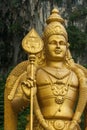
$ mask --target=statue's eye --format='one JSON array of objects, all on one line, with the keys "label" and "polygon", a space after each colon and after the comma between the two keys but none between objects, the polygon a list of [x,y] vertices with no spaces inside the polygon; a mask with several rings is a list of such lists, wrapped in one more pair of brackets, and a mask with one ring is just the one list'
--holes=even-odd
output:
[{"label": "statue's eye", "polygon": [[66,45],[66,43],[64,41],[60,41],[59,44],[62,45]]},{"label": "statue's eye", "polygon": [[54,41],[49,42],[49,44],[56,45],[57,41],[53,40]]}]

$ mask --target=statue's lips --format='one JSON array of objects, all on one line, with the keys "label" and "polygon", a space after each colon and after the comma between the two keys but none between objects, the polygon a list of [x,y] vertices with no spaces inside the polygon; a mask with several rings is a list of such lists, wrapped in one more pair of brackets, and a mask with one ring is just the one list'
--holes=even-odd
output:
[{"label": "statue's lips", "polygon": [[60,54],[62,51],[58,49],[56,49],[55,52],[56,54]]}]

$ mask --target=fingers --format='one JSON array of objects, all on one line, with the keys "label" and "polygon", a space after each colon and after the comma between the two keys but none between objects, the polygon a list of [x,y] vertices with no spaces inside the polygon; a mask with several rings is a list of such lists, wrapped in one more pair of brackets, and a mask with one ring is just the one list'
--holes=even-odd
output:
[{"label": "fingers", "polygon": [[29,88],[36,86],[36,80],[26,80],[28,81],[24,81],[20,84],[23,86],[25,86]]},{"label": "fingers", "polygon": [[27,80],[22,82],[21,85],[22,90],[26,97],[29,98],[31,93],[31,89],[33,86],[33,95],[35,95],[37,91],[36,84],[36,80],[31,80],[27,79]]}]

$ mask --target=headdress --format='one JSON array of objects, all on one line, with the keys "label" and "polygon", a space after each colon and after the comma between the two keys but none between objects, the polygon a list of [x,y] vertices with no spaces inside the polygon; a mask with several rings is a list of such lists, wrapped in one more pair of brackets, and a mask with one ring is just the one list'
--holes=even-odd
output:
[{"label": "headdress", "polygon": [[46,22],[47,23],[47,27],[46,25],[43,35],[43,40],[45,41],[52,35],[58,35],[56,34],[60,35],[63,35],[65,38],[67,42],[68,40],[68,38],[67,33],[64,27],[63,22],[64,24],[64,19],[59,15],[59,11],[57,9],[53,9],[51,14],[48,18]]}]

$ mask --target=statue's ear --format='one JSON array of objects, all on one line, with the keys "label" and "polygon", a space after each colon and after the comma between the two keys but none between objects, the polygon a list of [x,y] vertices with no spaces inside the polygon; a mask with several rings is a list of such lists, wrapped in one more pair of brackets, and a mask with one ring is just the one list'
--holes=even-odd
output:
[{"label": "statue's ear", "polygon": [[67,42],[67,46],[69,49],[70,44],[71,43]]},{"label": "statue's ear", "polygon": [[66,56],[68,59],[72,59],[72,56],[70,52],[69,48],[67,48],[67,52]]}]

